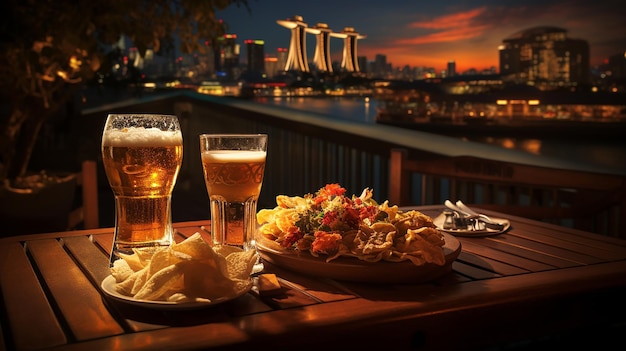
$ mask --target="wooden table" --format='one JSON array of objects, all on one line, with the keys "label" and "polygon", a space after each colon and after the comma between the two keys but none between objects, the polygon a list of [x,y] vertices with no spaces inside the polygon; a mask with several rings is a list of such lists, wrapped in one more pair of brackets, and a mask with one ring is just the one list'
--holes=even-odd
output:
[{"label": "wooden table", "polygon": [[[386,349],[469,349],[499,347],[503,349],[542,344],[602,346],[617,340],[618,333],[626,330],[626,241],[487,211],[493,216],[509,218],[513,226],[506,234],[481,238],[460,238],[462,251],[453,265],[453,272],[429,283],[386,285],[344,282],[292,273],[288,270],[266,264],[266,272],[276,273],[283,288],[279,295],[265,296],[252,291],[238,299],[206,309],[186,311],[164,311],[111,302],[100,289],[100,282],[109,275],[108,260],[113,232],[111,228],[0,238],[0,325],[0,350],[60,350],[249,349],[253,348],[296,349],[350,349],[382,347]],[[175,223],[177,242],[198,231],[208,238],[208,221]],[[434,217],[441,213],[442,206],[424,206],[416,209]]]}]

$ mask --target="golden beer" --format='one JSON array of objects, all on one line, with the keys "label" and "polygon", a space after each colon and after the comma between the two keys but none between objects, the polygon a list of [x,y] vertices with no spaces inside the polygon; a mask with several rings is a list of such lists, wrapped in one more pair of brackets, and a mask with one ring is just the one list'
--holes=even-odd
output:
[{"label": "golden beer", "polygon": [[258,199],[263,181],[266,155],[265,151],[220,150],[219,150],[214,151],[206,151],[202,153],[202,158],[205,181],[209,196],[213,195],[220,195],[230,202],[243,202],[247,199],[253,197]]},{"label": "golden beer", "polygon": [[211,204],[212,222],[212,231],[215,241],[222,244],[233,245],[247,249],[247,243],[251,240],[250,236],[254,233],[255,223],[250,217],[250,212],[256,216],[256,207],[263,180],[266,155],[266,151],[219,150],[202,152],[202,161],[205,181]]},{"label": "golden beer", "polygon": [[267,135],[263,134],[204,134],[200,136],[201,156],[206,187],[210,199],[211,219],[211,232],[214,245],[231,245],[240,247],[246,250],[255,249],[254,237],[256,230],[256,209],[263,181],[266,161]]},{"label": "golden beer", "polygon": [[102,140],[102,155],[105,172],[115,196],[116,212],[116,229],[114,247],[114,252],[132,253],[131,248],[162,246],[171,244],[172,239],[171,218],[171,196],[182,162],[182,136],[180,129],[163,131],[157,128],[130,127],[106,129]]}]

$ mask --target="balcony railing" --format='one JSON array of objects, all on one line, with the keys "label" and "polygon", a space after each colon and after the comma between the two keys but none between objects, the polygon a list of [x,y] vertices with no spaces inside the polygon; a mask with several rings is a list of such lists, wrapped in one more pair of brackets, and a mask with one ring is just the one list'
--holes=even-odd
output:
[{"label": "balcony railing", "polygon": [[[327,116],[265,105],[234,98],[222,98],[186,92],[83,111],[84,132],[98,139],[106,114],[113,112],[147,112],[170,113],[178,115],[182,125],[184,141],[184,159],[177,188],[188,190],[186,199],[206,203],[207,196],[202,175],[198,139],[200,133],[267,133],[269,137],[268,153],[265,177],[259,202],[261,208],[275,206],[275,196],[281,194],[293,196],[313,192],[329,183],[340,183],[349,193],[358,194],[366,187],[374,190],[374,198],[380,201],[390,198],[390,160],[392,149],[406,149],[416,160],[450,159],[462,156],[496,162],[505,166],[514,164],[540,168],[548,172],[575,174],[600,173],[604,171],[560,160],[546,158],[488,145],[468,142],[457,139],[382,125],[369,125],[334,119]],[[441,203],[442,199],[467,195],[471,183],[449,182],[455,176],[441,169],[441,182],[433,183],[432,178],[438,174],[436,162],[428,170],[430,178],[424,178],[419,169],[415,169],[410,176],[413,180],[409,188],[402,187],[402,204],[428,205]],[[608,235],[626,237],[622,223],[605,227],[591,229]],[[617,214],[624,213],[622,208],[612,212],[614,221],[621,221]],[[609,176],[623,182],[625,176],[613,174]],[[565,222],[564,225],[575,226],[575,222]],[[477,198],[459,198],[466,202]],[[400,185],[391,180],[391,187]]]}]

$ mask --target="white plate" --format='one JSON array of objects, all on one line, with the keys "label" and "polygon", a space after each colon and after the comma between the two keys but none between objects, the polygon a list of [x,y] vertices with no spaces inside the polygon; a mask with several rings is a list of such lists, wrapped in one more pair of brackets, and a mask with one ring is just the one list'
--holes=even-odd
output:
[{"label": "white plate", "polygon": [[373,283],[421,283],[433,280],[451,271],[453,262],[461,252],[461,244],[458,239],[448,234],[443,233],[445,241],[443,249],[446,261],[444,265],[440,266],[432,263],[427,263],[418,267],[410,261],[392,262],[385,261],[373,262],[366,262],[354,257],[340,257],[327,263],[324,257],[315,257],[306,252],[299,252],[292,250],[283,250],[271,247],[273,243],[266,240],[257,241],[257,249],[263,260],[289,270],[313,276],[328,278],[347,281]]},{"label": "white plate", "polygon": [[102,281],[101,286],[102,290],[110,297],[118,301],[132,304],[144,307],[160,309],[179,309],[177,310],[204,308],[217,305],[240,297],[246,294],[252,288],[252,282],[243,289],[241,291],[235,292],[230,296],[220,297],[209,302],[205,301],[175,302],[146,300],[136,299],[130,296],[124,295],[115,290],[116,279],[110,275]]},{"label": "white plate", "polygon": [[437,226],[438,229],[445,232],[456,236],[473,237],[482,237],[486,236],[497,235],[506,232],[510,227],[510,222],[506,219],[490,217],[494,222],[504,223],[503,229],[499,230],[487,228],[483,230],[474,230],[452,229],[444,229],[445,216],[442,212],[440,215],[433,219],[433,223]]}]

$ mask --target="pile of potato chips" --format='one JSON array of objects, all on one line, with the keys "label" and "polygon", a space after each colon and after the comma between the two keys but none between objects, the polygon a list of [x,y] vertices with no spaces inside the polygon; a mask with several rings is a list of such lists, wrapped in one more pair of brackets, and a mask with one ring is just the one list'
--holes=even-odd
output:
[{"label": "pile of potato chips", "polygon": [[235,297],[250,289],[252,282],[250,275],[257,260],[257,254],[254,250],[244,251],[236,247],[228,246],[222,246],[212,247],[204,241],[198,232],[183,241],[149,254],[136,249],[132,255],[124,255],[114,262],[111,272],[116,281],[115,288],[121,294],[141,300],[181,302],[210,302],[216,299],[227,297]]}]

